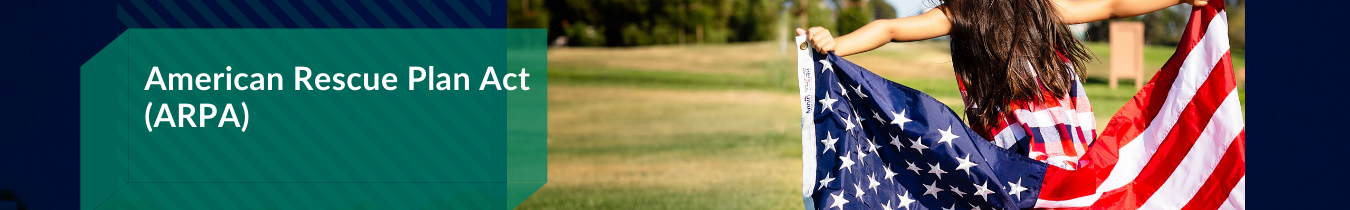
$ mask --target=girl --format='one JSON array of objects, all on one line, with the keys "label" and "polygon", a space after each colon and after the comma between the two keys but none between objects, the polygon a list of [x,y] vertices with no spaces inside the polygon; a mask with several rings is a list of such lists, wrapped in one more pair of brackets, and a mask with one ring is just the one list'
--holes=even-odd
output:
[{"label": "girl", "polygon": [[916,16],[886,20],[876,20],[849,34],[836,38],[825,28],[795,29],[799,35],[805,35],[817,50],[843,56],[869,51],[892,41],[902,42],[928,39],[945,35],[950,35],[953,65],[962,94],[970,126],[982,136],[1000,146],[1065,169],[1076,169],[1079,156],[1096,137],[1095,120],[1079,79],[1083,64],[1090,56],[1082,44],[1071,35],[1066,25],[1141,15],[1182,3],[1204,7],[1208,0],[946,0],[934,10]]}]

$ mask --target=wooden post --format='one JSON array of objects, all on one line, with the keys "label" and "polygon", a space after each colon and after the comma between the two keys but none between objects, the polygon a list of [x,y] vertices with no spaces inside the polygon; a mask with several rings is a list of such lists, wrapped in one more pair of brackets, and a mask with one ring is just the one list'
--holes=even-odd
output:
[{"label": "wooden post", "polygon": [[1143,35],[1143,23],[1134,21],[1116,21],[1110,23],[1110,63],[1109,86],[1112,90],[1118,88],[1118,80],[1124,78],[1130,78],[1134,79],[1136,89],[1141,88],[1145,79],[1143,75],[1142,59]]}]

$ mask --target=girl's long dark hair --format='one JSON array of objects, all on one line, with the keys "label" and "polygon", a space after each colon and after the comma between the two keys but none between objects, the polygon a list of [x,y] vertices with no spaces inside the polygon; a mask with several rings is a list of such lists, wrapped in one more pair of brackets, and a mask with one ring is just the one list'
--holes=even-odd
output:
[{"label": "girl's long dark hair", "polygon": [[[1073,88],[1075,75],[1085,75],[1082,66],[1090,57],[1089,52],[1070,32],[1049,0],[945,0],[937,8],[945,13],[952,25],[949,35],[951,39],[951,52],[955,71],[960,77],[967,91],[967,98],[973,104],[965,110],[972,127],[978,130],[985,131],[996,126],[1001,111],[1009,110],[1011,102],[1025,100],[1041,102],[1047,98],[1061,98]],[[1050,97],[1042,95],[1041,85],[1056,96]]]}]

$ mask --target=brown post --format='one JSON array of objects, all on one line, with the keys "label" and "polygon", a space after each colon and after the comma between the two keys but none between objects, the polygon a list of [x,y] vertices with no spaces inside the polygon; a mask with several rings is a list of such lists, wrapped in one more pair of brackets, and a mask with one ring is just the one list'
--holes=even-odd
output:
[{"label": "brown post", "polygon": [[1116,21],[1110,23],[1110,62],[1109,87],[1115,90],[1118,86],[1118,79],[1127,78],[1133,78],[1135,82],[1135,89],[1141,88],[1145,79],[1143,75],[1142,59],[1143,35],[1143,23],[1134,21]]}]

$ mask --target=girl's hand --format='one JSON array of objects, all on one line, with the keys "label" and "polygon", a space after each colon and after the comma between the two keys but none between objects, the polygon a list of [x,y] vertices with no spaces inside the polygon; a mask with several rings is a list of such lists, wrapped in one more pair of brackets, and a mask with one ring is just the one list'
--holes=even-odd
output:
[{"label": "girl's hand", "polygon": [[826,53],[835,50],[835,43],[834,38],[826,28],[818,26],[805,30],[799,28],[795,29],[798,35],[803,35],[807,36],[807,40],[809,40],[817,51],[821,53]]},{"label": "girl's hand", "polygon": [[1191,4],[1189,5],[1196,6],[1200,6],[1202,7],[1207,5],[1208,0],[1181,0],[1182,3]]}]

